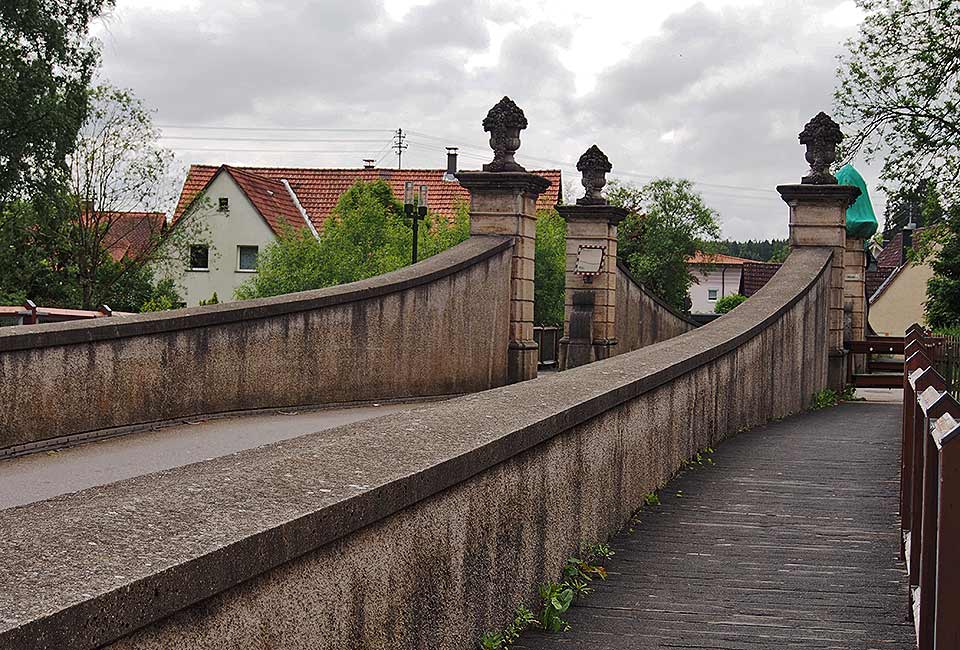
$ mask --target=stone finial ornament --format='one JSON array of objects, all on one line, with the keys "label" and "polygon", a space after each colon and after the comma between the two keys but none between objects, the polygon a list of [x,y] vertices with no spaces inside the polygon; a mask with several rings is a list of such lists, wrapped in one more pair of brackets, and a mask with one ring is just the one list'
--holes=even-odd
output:
[{"label": "stone finial ornament", "polygon": [[806,124],[803,130],[799,135],[799,142],[807,147],[805,157],[810,166],[810,174],[802,178],[801,184],[838,184],[837,178],[829,172],[830,165],[837,159],[837,146],[843,138],[839,125],[835,122],[824,112],[820,112]]},{"label": "stone finial ornament", "polygon": [[606,155],[594,143],[579,159],[576,167],[582,174],[582,184],[585,190],[585,196],[577,200],[577,205],[606,205],[607,201],[603,197],[601,192],[606,183],[606,174],[612,170],[612,166]]},{"label": "stone finial ornament", "polygon": [[494,158],[492,162],[482,166],[483,171],[492,172],[526,172],[525,168],[518,164],[513,158],[520,145],[520,131],[526,128],[528,124],[523,111],[509,97],[504,96],[488,113],[482,123],[485,132],[491,133],[489,143],[494,152]]}]

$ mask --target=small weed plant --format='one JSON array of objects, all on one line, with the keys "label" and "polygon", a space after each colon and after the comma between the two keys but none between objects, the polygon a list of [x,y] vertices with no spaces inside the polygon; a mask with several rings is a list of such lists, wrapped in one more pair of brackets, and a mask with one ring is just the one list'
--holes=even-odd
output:
[{"label": "small weed plant", "polygon": [[479,639],[479,649],[484,650],[501,650],[512,647],[525,629],[535,627],[553,633],[568,631],[570,625],[563,617],[572,604],[593,592],[590,583],[597,578],[605,580],[607,576],[606,569],[600,564],[615,554],[608,544],[600,543],[589,545],[581,545],[581,554],[584,558],[570,557],[565,564],[560,582],[552,582],[542,585],[539,590],[541,601],[540,614],[536,615],[524,606],[519,606],[515,612],[514,621],[505,630],[487,632]]},{"label": "small weed plant", "polygon": [[831,389],[826,388],[814,394],[811,409],[816,410],[835,406],[844,401],[863,401],[863,398],[856,397],[856,390],[854,386],[848,385],[839,393]]},{"label": "small weed plant", "polygon": [[811,410],[818,410],[835,406],[839,403],[839,396],[833,389],[826,388],[814,394],[811,406]]}]

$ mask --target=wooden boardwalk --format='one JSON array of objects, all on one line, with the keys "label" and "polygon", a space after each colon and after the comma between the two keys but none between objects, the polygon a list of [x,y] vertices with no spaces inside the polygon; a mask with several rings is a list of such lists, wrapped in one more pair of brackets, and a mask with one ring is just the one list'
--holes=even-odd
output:
[{"label": "wooden boardwalk", "polygon": [[647,509],[634,532],[614,539],[615,556],[607,562],[610,578],[605,582],[595,581],[596,591],[567,612],[570,632],[552,635],[527,632],[516,647],[528,649],[630,649],[679,648],[764,650],[768,648],[843,649],[905,649],[915,647],[912,626],[907,620],[907,581],[898,551],[898,483],[900,408],[897,404],[856,403],[798,416],[731,438],[712,455],[717,465],[691,470],[672,481],[661,492],[662,506]]}]

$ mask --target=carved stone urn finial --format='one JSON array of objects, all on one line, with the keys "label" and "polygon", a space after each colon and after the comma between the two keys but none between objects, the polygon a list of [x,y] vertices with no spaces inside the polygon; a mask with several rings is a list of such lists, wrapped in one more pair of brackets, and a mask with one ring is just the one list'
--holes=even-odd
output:
[{"label": "carved stone urn finial", "polygon": [[606,205],[607,201],[603,198],[601,191],[606,184],[606,174],[612,170],[612,166],[606,155],[594,143],[579,159],[576,167],[582,174],[582,184],[585,190],[585,196],[577,200],[577,205]]},{"label": "carved stone urn finial", "polygon": [[820,112],[806,124],[803,130],[799,135],[799,142],[807,147],[805,157],[810,166],[810,174],[802,178],[802,184],[838,184],[837,178],[829,172],[830,165],[837,159],[837,146],[843,138],[839,125],[835,122],[824,112]]},{"label": "carved stone urn finial", "polygon": [[490,133],[489,143],[494,152],[493,162],[483,165],[483,171],[494,172],[523,172],[527,170],[514,160],[514,155],[520,145],[520,131],[526,128],[528,124],[523,112],[509,97],[505,96],[488,112],[482,124],[485,131]]}]

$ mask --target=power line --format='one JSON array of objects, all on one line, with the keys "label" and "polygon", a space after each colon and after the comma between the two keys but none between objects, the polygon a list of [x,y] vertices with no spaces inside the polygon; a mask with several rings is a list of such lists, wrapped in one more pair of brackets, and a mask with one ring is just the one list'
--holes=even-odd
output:
[{"label": "power line", "polygon": [[163,135],[160,139],[169,140],[214,141],[253,142],[286,142],[297,143],[301,142],[324,143],[382,143],[382,139],[324,139],[282,138],[255,138],[233,137],[211,136],[207,137],[203,136],[171,136]]},{"label": "power line", "polygon": [[348,128],[326,128],[304,127],[270,127],[248,126],[222,126],[200,125],[181,125],[157,124],[157,128],[166,129],[215,130],[238,131],[270,131],[293,132],[356,132],[379,133],[392,133],[392,129]]},{"label": "power line", "polygon": [[284,153],[289,154],[312,153],[369,153],[369,149],[271,149],[251,148],[245,149],[223,148],[207,148],[185,147],[178,147],[176,151],[207,152],[244,153]]},{"label": "power line", "polygon": [[[776,193],[772,190],[760,188],[713,183],[691,179],[693,183],[705,187],[711,187],[768,194]],[[520,156],[531,160],[569,168],[575,168],[575,165],[559,161],[531,156],[524,153]],[[618,171],[614,174],[632,177],[650,179],[657,178],[653,175],[627,171]],[[449,144],[450,140],[415,131],[408,131],[409,134]],[[481,151],[486,151],[483,147],[473,144],[465,144],[460,143],[459,147]]]},{"label": "power line", "polygon": [[[700,190],[703,194],[716,197],[731,198],[748,201],[758,201],[770,203],[775,202],[779,204],[779,199],[770,192],[753,188],[753,192],[764,192],[769,195],[748,194],[724,191],[727,186],[716,186],[712,184],[703,184],[697,181],[691,181],[696,185],[704,185]],[[554,165],[562,170],[570,172],[577,173],[575,165],[525,156],[520,157]],[[445,150],[437,145],[424,143],[411,138],[410,143],[417,147],[433,151]],[[466,151],[461,151],[459,155],[476,160],[488,161],[491,156],[477,154]],[[616,171],[613,176],[618,175],[643,178],[655,178],[650,176],[628,172]]]}]

